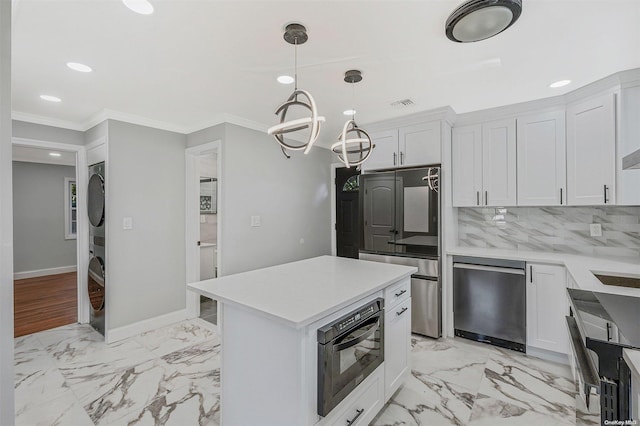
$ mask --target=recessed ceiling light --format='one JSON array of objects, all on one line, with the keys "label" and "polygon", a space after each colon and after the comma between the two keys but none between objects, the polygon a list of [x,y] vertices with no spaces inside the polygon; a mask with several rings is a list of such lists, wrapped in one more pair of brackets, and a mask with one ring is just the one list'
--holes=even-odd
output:
[{"label": "recessed ceiling light", "polygon": [[66,65],[71,69],[79,72],[88,73],[93,71],[92,68],[84,64],[73,62],[68,62]]},{"label": "recessed ceiling light", "polygon": [[61,102],[61,99],[58,97],[50,95],[40,95],[40,98],[47,101],[54,102]]},{"label": "recessed ceiling light", "polygon": [[122,0],[125,6],[131,10],[135,12],[140,14],[147,15],[154,13],[154,7],[149,1],[145,0]]},{"label": "recessed ceiling light", "polygon": [[567,85],[571,83],[571,80],[561,80],[550,84],[549,87],[552,88],[559,88]]},{"label": "recessed ceiling light", "polygon": [[343,112],[344,115],[349,116],[354,115],[356,114],[356,110],[352,109],[348,109]]},{"label": "recessed ceiling light", "polygon": [[56,152],[50,152],[49,155],[53,157],[60,157],[61,155],[60,153]]},{"label": "recessed ceiling light", "polygon": [[282,84],[291,84],[295,81],[293,77],[286,75],[282,75],[278,77],[277,76],[277,81]]}]

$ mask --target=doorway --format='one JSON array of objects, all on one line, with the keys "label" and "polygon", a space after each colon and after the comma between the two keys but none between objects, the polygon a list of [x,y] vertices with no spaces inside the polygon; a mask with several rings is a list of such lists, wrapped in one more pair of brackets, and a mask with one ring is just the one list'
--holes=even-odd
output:
[{"label": "doorway", "polygon": [[83,241],[85,224],[83,207],[84,191],[81,187],[85,180],[80,168],[84,161],[84,148],[54,143],[20,140],[16,138],[13,143],[14,273],[14,336],[18,337],[61,326],[84,321],[83,304],[86,300],[82,296]]},{"label": "doorway", "polygon": [[359,207],[360,172],[354,168],[341,167],[336,169],[335,187],[336,201],[336,209],[335,213],[336,217],[336,255],[340,257],[359,258],[360,233],[359,226],[360,205]]},{"label": "doorway", "polygon": [[[221,151],[220,142],[218,141],[186,149],[186,190],[187,198],[186,202],[187,238],[186,254],[187,258],[187,283],[215,278],[220,275],[221,244]],[[218,321],[217,301],[195,294],[187,290],[187,308],[190,317],[199,317],[217,327]]]}]

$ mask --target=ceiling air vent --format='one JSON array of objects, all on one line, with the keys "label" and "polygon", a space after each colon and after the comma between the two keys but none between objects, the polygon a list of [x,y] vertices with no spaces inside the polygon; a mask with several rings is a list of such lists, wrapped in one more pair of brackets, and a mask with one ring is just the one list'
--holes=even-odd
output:
[{"label": "ceiling air vent", "polygon": [[401,108],[408,107],[414,105],[414,102],[410,99],[406,98],[408,99],[405,99],[393,102],[391,104],[392,107]]}]

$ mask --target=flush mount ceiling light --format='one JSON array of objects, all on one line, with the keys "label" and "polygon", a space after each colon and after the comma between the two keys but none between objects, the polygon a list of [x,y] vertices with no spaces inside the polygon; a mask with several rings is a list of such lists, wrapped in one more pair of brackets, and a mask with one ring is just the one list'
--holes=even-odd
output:
[{"label": "flush mount ceiling light", "polygon": [[558,88],[563,87],[571,83],[571,80],[561,80],[550,84],[549,87],[552,88]]},{"label": "flush mount ceiling light", "polygon": [[51,102],[55,102],[57,103],[61,102],[61,98],[55,96],[49,95],[40,95],[40,98],[47,101]]},{"label": "flush mount ceiling light", "polygon": [[[274,136],[276,140],[279,144],[285,157],[290,158],[286,150],[304,150],[304,154],[307,154],[319,136],[321,122],[325,121],[324,117],[318,115],[317,107],[313,98],[310,93],[304,90],[298,89],[297,64],[297,46],[305,43],[308,39],[306,28],[302,25],[297,23],[293,23],[286,26],[283,38],[288,43],[294,45],[294,81],[295,85],[294,90],[287,100],[276,109],[275,114],[280,117],[280,123],[268,129],[267,133]],[[307,141],[300,144],[294,144],[290,142],[285,142],[284,135],[305,129],[309,129]],[[310,114],[308,117],[286,121],[286,117],[289,109],[295,106],[302,107],[308,110]],[[299,96],[305,99],[306,100],[299,100]]]},{"label": "flush mount ceiling light", "polygon": [[139,14],[145,15],[149,15],[154,12],[154,8],[152,4],[146,0],[122,0],[123,4],[128,8],[133,11]]},{"label": "flush mount ceiling light", "polygon": [[447,19],[445,29],[446,35],[451,41],[464,43],[480,41],[495,36],[508,28],[516,22],[520,15],[522,10],[522,0],[469,0],[457,8]]},{"label": "flush mount ceiling light", "polygon": [[[345,165],[348,168],[352,166],[358,166],[365,162],[370,156],[374,146],[368,133],[357,125],[354,118],[355,112],[355,108],[344,112],[351,112],[352,118],[346,122],[341,133],[338,138],[338,142],[334,143],[331,147],[331,149]],[[345,73],[344,81],[352,85],[362,80],[362,73],[358,70],[350,70]]]},{"label": "flush mount ceiling light", "polygon": [[53,157],[61,157],[61,154],[57,152],[50,152],[49,155]]},{"label": "flush mount ceiling light", "polygon": [[354,116],[356,114],[356,110],[352,109],[348,109],[343,112],[343,115],[352,116]]},{"label": "flush mount ceiling light", "polygon": [[292,77],[287,75],[282,75],[277,77],[277,81],[282,84],[290,84],[294,82],[296,80]]},{"label": "flush mount ceiling light", "polygon": [[76,71],[86,73],[92,72],[92,68],[84,64],[73,62],[69,62],[65,65],[69,68]]}]

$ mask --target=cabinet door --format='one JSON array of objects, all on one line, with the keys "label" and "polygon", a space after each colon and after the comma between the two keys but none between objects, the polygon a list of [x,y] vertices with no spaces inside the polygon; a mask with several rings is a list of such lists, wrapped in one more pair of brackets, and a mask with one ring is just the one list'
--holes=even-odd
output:
[{"label": "cabinet door", "polygon": [[385,351],[384,355],[385,373],[385,400],[389,399],[402,383],[409,371],[409,360],[411,348],[411,298],[407,298],[405,301],[392,308],[386,308],[385,319]]},{"label": "cabinet door", "polygon": [[482,178],[483,186],[484,206],[513,206],[517,205],[516,190],[516,132],[515,119],[509,119],[482,124],[482,145],[483,149],[482,160]]},{"label": "cabinet door", "polygon": [[615,204],[615,94],[608,94],[603,96],[567,106],[567,192],[569,205],[592,205]]},{"label": "cabinet door", "polygon": [[376,170],[396,167],[399,165],[398,146],[398,131],[394,129],[385,131],[375,132],[370,134],[372,141],[375,146],[369,158],[362,166],[362,170]]},{"label": "cabinet door", "polygon": [[481,205],[482,179],[482,133],[480,125],[452,128],[452,182],[453,200],[452,202],[454,207],[468,207]]},{"label": "cabinet door", "polygon": [[517,197],[519,206],[553,206],[566,204],[566,174],[565,111],[559,111],[517,118]]},{"label": "cabinet door", "polygon": [[400,166],[407,166],[441,164],[441,125],[440,121],[399,128],[399,150]]},{"label": "cabinet door", "polygon": [[568,312],[566,289],[566,273],[564,267],[552,265],[528,264],[527,277],[527,346],[529,346],[566,354],[569,347],[567,328],[562,325]]}]

